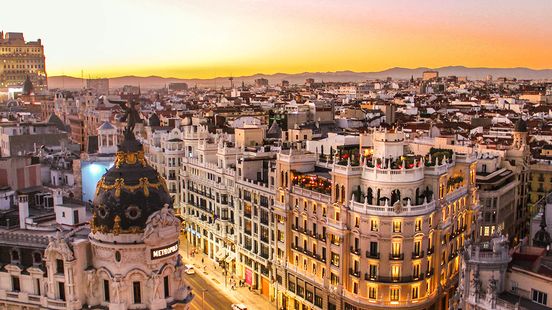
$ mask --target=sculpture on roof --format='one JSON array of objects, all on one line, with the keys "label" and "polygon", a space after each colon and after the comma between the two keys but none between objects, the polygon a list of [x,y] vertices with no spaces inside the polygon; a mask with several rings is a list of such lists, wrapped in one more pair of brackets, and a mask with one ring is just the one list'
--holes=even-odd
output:
[{"label": "sculpture on roof", "polygon": [[136,107],[139,103],[136,101],[132,101],[128,102],[124,101],[114,101],[114,103],[117,103],[126,114],[121,118],[121,121],[125,122],[126,120],[127,124],[124,131],[125,139],[131,140],[135,140],[134,134],[134,130],[135,126],[140,120],[140,116]]}]

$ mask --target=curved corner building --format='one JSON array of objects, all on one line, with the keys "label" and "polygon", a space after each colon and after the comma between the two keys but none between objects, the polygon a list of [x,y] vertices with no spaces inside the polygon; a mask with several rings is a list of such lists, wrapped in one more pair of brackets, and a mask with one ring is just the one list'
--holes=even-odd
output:
[{"label": "curved corner building", "polygon": [[381,308],[416,309],[445,309],[448,305],[448,297],[453,295],[459,268],[459,252],[465,241],[473,235],[474,217],[479,206],[475,184],[476,161],[474,154],[458,154],[451,150],[407,145],[403,132],[382,130],[360,137],[368,143],[351,150],[338,150],[330,156],[320,155],[299,150],[288,150],[279,152],[277,162],[277,188],[275,205],[276,221],[276,278],[279,304],[286,309],[376,309]]}]

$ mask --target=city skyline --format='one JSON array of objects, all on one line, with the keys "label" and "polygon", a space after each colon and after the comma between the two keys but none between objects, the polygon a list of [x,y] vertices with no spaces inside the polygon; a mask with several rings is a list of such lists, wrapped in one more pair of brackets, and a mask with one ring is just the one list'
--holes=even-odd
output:
[{"label": "city skyline", "polygon": [[[30,1],[33,8],[25,19],[9,16],[5,17],[0,27],[4,32],[25,32],[27,40],[42,39],[46,46],[47,70],[50,76],[65,75],[80,77],[112,77],[129,75],[146,76],[152,75],[181,78],[211,78],[219,76],[239,76],[256,74],[319,72],[348,70],[362,72],[383,70],[394,67],[436,67],[452,65],[463,65],[469,67],[527,67],[535,69],[551,68],[552,64],[546,56],[552,54],[552,45],[546,40],[552,33],[545,20],[552,4],[538,1],[527,1],[523,3],[508,1],[500,5],[467,1],[460,3],[429,1],[416,5],[403,1],[384,3],[353,1],[307,1],[300,4],[284,1],[276,4],[266,1],[240,1],[230,4],[216,0],[202,2],[142,1],[137,5],[128,1],[109,2],[102,1],[86,7],[79,3],[55,0],[55,4]],[[50,16],[47,23],[43,23],[43,15]],[[61,6],[64,14],[59,14]]]}]

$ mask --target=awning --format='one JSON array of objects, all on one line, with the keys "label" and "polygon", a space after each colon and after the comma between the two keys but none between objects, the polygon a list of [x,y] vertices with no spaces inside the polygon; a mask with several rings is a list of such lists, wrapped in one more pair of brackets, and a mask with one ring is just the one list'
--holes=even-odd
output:
[{"label": "awning", "polygon": [[227,263],[232,262],[230,261],[235,260],[235,253],[229,252],[228,255],[225,260]]}]

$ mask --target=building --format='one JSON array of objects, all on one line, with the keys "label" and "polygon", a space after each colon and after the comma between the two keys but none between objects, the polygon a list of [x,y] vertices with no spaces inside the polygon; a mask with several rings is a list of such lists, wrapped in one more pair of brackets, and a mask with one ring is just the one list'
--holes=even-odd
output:
[{"label": "building", "polygon": [[429,71],[424,71],[422,74],[422,79],[423,81],[427,81],[431,80],[436,79],[439,77],[439,73],[440,72],[431,70]]},{"label": "building", "polygon": [[275,263],[279,302],[285,309],[372,309],[394,307],[402,309],[445,309],[449,298],[454,291],[459,268],[459,252],[465,241],[473,236],[473,218],[479,207],[475,185],[476,159],[473,154],[460,154],[448,149],[431,149],[428,154],[405,153],[406,143],[402,132],[375,131],[372,135],[372,149],[367,151],[365,156],[345,153],[334,158],[332,163],[318,162],[316,154],[292,149],[280,152],[277,157],[275,211],[276,233]]},{"label": "building", "polygon": [[180,221],[172,211],[172,202],[163,180],[144,159],[142,146],[128,131],[119,148],[114,166],[105,173],[97,186],[92,217],[86,215],[84,206],[67,201],[56,191],[53,198],[54,208],[49,210],[45,207],[36,203],[36,197],[19,194],[17,207],[12,212],[15,226],[9,224],[4,213],[0,214],[0,261],[2,265],[0,272],[0,308],[5,309],[165,309],[169,308],[188,309],[193,295],[185,279],[184,266],[178,254],[179,245]]},{"label": "building", "polygon": [[0,34],[0,63],[3,63],[0,67],[0,88],[9,87],[23,87],[25,81],[28,77],[34,86],[35,90],[39,91],[47,88],[47,77],[45,63],[44,47],[40,39],[36,41],[25,41],[23,33],[11,32],[4,33],[3,30]]},{"label": "building", "polygon": [[68,133],[60,130],[59,129],[56,124],[46,123],[4,123],[0,125],[0,153],[2,157],[19,156],[35,152],[41,147],[59,147],[62,141],[68,141]]},{"label": "building", "polygon": [[107,78],[101,78],[97,79],[87,79],[86,82],[87,89],[90,89],[95,91],[95,93],[103,95],[108,95],[109,93],[109,79]]}]

